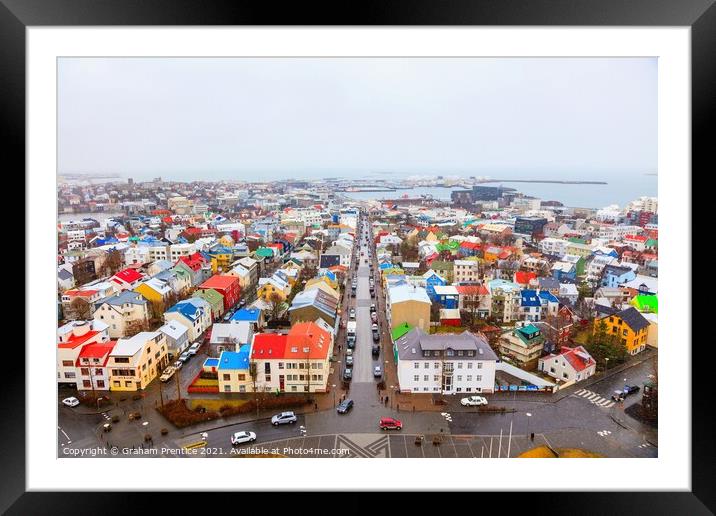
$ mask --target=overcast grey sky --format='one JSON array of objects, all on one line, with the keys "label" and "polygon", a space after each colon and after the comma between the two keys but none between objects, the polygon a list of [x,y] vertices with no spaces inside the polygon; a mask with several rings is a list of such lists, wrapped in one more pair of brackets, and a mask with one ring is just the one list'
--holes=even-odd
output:
[{"label": "overcast grey sky", "polygon": [[623,173],[639,175],[657,170],[657,59],[648,58],[622,59],[526,58],[349,59],[207,58],[185,59],[119,58],[62,58],[59,64],[59,172],[114,172],[140,179],[160,175],[166,179],[220,179],[238,176],[231,171],[299,171],[307,177],[350,170],[454,173],[460,171],[489,175],[489,171],[509,170],[555,177]]}]

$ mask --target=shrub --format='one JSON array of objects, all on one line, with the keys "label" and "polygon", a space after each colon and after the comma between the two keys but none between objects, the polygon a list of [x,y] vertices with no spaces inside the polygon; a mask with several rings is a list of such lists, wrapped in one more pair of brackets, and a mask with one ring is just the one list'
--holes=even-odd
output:
[{"label": "shrub", "polygon": [[118,415],[114,415],[113,417],[112,415],[112,422],[114,423],[118,423],[120,421],[120,417]]},{"label": "shrub", "polygon": [[166,428],[162,428],[160,431],[161,435],[165,436],[166,435],[168,434],[168,429]]},{"label": "shrub", "polygon": [[172,400],[164,404],[164,406],[157,409],[165,418],[178,428],[183,428],[191,425],[216,419],[220,417],[219,413],[211,411],[200,413],[190,409],[187,407],[186,400]]}]

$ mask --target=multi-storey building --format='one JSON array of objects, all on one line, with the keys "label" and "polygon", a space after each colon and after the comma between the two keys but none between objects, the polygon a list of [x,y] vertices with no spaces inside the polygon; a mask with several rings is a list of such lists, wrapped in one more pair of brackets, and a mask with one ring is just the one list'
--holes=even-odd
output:
[{"label": "multi-storey building", "polygon": [[483,336],[465,332],[461,334],[428,334],[419,328],[414,328],[394,342],[394,352],[398,358],[397,367],[400,392],[425,393],[489,393],[494,391],[496,363],[498,359]]}]

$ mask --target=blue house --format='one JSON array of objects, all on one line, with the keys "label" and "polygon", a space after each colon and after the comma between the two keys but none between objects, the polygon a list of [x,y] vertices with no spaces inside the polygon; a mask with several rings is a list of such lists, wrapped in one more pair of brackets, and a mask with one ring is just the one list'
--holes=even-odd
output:
[{"label": "blue house", "polygon": [[525,321],[539,321],[541,318],[541,310],[542,306],[540,298],[536,290],[529,289],[525,289],[520,292],[520,310]]},{"label": "blue house", "polygon": [[264,318],[262,310],[258,308],[253,307],[249,308],[243,308],[235,312],[231,318],[229,323],[235,323],[246,322],[250,323],[255,331],[263,327],[264,325]]},{"label": "blue house", "polygon": [[447,281],[438,274],[433,270],[429,270],[422,276],[425,280],[426,284],[425,288],[428,295],[431,301],[435,302],[437,298],[435,291],[435,286],[443,286],[447,285]]},{"label": "blue house", "polygon": [[457,309],[459,304],[459,293],[456,287],[452,285],[434,285],[432,288],[435,295],[434,301],[440,304],[443,308],[450,309]]},{"label": "blue house", "polygon": [[636,273],[631,268],[612,265],[608,265],[604,267],[602,278],[601,285],[605,287],[616,287],[630,281],[636,279]]}]

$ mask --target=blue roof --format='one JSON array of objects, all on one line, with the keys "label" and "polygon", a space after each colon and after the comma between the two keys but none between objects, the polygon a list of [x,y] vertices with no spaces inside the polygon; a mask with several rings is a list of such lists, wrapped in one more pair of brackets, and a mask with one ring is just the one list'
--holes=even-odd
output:
[{"label": "blue roof", "polygon": [[539,296],[542,299],[546,301],[551,302],[557,303],[559,302],[557,298],[552,294],[548,291],[540,291]]},{"label": "blue roof", "polygon": [[184,300],[186,301],[181,301],[171,307],[166,311],[167,313],[176,312],[180,313],[192,321],[194,321],[197,317],[197,313],[198,307],[193,304],[188,300]]},{"label": "blue roof", "polygon": [[248,370],[249,366],[249,351],[250,346],[246,345],[241,347],[240,351],[236,352],[228,351],[223,351],[219,359],[218,370]]},{"label": "blue roof", "polygon": [[540,307],[541,305],[539,298],[536,291],[531,289],[526,289],[521,291],[521,306],[534,307]]},{"label": "blue roof", "polygon": [[219,362],[219,358],[207,358],[202,366],[207,367],[214,367],[218,366]]},{"label": "blue roof", "polygon": [[231,317],[231,321],[237,321],[258,322],[261,314],[261,310],[257,308],[243,308],[234,313],[235,314]]}]

